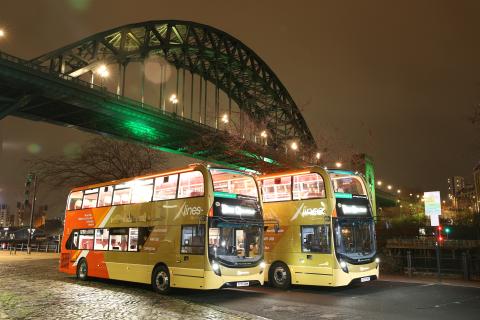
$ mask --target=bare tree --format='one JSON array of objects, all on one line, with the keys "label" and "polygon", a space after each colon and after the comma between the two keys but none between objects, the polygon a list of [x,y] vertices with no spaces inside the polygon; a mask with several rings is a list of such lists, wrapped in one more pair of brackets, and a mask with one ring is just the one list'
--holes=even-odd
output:
[{"label": "bare tree", "polygon": [[39,158],[30,161],[31,166],[31,170],[37,173],[45,183],[55,186],[61,186],[84,185],[98,182],[114,180],[151,173],[163,167],[166,161],[165,155],[160,151],[154,150],[146,146],[102,137],[97,137],[88,141],[83,147],[78,155],[72,157],[60,156],[53,156],[46,158]]}]

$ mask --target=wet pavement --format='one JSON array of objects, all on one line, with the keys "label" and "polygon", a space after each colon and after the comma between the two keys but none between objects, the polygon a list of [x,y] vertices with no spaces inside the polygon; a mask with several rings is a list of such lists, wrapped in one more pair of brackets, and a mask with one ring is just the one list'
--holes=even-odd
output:
[{"label": "wet pavement", "polygon": [[54,255],[39,254],[31,256],[9,257],[0,252],[0,319],[259,319],[263,318],[276,319],[453,319],[479,319],[480,309],[480,288],[422,282],[377,281],[363,285],[340,288],[330,288],[297,286],[287,291],[282,291],[267,287],[202,291],[180,289],[174,290],[172,295],[164,296],[156,294],[146,285],[117,281],[95,279],[85,282],[77,281],[74,277],[66,275],[57,271],[58,258]]},{"label": "wet pavement", "polygon": [[[74,277],[58,272],[58,258],[54,255],[39,254],[27,258],[25,253],[18,253],[18,257],[10,257],[0,251],[0,319],[133,319],[256,319],[260,318],[241,312],[224,309],[218,306],[212,306],[197,302],[159,295],[150,290],[149,286],[118,281],[96,279],[84,282],[78,281]],[[200,291],[191,291],[195,295],[200,295]]]}]

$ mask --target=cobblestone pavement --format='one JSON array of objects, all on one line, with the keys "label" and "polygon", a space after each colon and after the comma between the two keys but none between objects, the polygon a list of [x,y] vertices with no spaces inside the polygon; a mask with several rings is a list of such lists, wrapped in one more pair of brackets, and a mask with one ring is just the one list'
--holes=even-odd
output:
[{"label": "cobblestone pavement", "polygon": [[[94,280],[83,282],[78,281],[73,277],[57,271],[58,259],[55,255],[38,255],[28,256],[24,253],[18,253],[16,257],[9,257],[8,253],[0,252],[0,319],[133,319],[258,319],[260,318],[243,312],[233,311],[219,307],[157,294],[150,290],[149,286],[116,281]],[[192,291],[191,294],[201,294],[201,292]]]}]

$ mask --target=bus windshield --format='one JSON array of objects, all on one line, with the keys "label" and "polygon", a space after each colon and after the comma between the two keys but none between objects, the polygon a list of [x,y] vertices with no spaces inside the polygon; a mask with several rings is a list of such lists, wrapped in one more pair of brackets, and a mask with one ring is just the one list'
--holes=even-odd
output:
[{"label": "bus windshield", "polygon": [[337,253],[343,254],[352,259],[358,259],[370,257],[375,254],[374,224],[372,219],[337,219],[335,230],[335,245]]},{"label": "bus windshield", "polygon": [[334,192],[339,193],[347,193],[357,195],[367,195],[366,189],[361,177],[352,174],[347,175],[345,174],[329,173],[333,184]]},{"label": "bus windshield", "polygon": [[226,223],[221,221],[211,220],[211,226],[209,229],[209,255],[211,259],[214,259],[228,266],[236,266],[247,265],[258,262],[263,257],[262,226],[258,225],[240,224],[236,224]]},{"label": "bus windshield", "polygon": [[221,192],[251,197],[258,200],[258,192],[256,183],[253,177],[251,176],[237,171],[225,169],[209,169],[213,180],[214,190],[216,192]]}]

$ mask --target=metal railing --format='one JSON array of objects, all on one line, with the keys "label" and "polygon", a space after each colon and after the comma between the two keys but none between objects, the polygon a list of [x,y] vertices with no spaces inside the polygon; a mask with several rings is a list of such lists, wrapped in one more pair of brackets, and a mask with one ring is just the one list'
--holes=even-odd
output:
[{"label": "metal railing", "polygon": [[[36,252],[57,253],[59,252],[59,248],[58,243],[33,243],[35,244],[31,244],[31,252]],[[27,242],[23,243],[10,244],[0,245],[0,251],[9,251],[13,252],[18,251],[27,251]]]},{"label": "metal railing", "polygon": [[442,277],[461,277],[466,280],[480,280],[480,256],[477,252],[472,254],[466,251],[454,253],[447,251],[442,251],[437,259],[435,252],[428,252],[422,251],[408,250],[400,254],[388,255],[381,258],[386,263],[395,266],[397,270],[411,277],[414,275],[436,275]]},{"label": "metal railing", "polygon": [[[402,248],[423,249],[427,249],[435,248],[437,244],[437,239],[388,239],[386,242],[386,248]],[[440,244],[441,249],[461,249],[480,248],[480,240],[443,240]]]},{"label": "metal railing", "polygon": [[127,97],[118,95],[107,90],[104,86],[100,86],[68,75],[50,70],[50,69],[32,62],[10,55],[4,52],[0,51],[0,60],[5,60],[41,73],[57,79],[58,78],[62,79],[80,86],[86,88],[96,91],[96,93],[100,93],[103,97],[113,99],[138,108],[143,108],[156,113],[159,113],[172,119],[173,120],[179,120],[211,130],[218,131],[221,130],[205,124],[201,123],[174,113],[141,102]]}]

